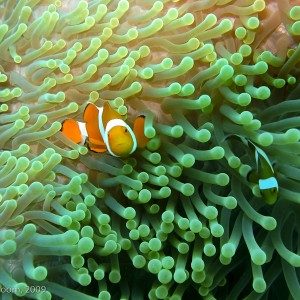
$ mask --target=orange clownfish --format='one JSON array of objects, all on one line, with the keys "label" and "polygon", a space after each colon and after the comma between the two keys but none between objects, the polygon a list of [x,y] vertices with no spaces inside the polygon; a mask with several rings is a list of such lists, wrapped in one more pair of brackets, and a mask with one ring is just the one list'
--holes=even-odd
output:
[{"label": "orange clownfish", "polygon": [[112,155],[118,157],[124,157],[133,153],[137,147],[141,148],[146,146],[148,139],[144,134],[144,128],[145,116],[138,116],[134,123],[133,129],[125,122],[120,114],[111,108],[109,104],[106,102],[103,107],[98,107],[92,103],[88,103],[83,114],[84,122],[76,121],[72,119],[68,119],[63,122],[61,132],[74,142],[83,144],[86,142],[89,149],[96,152],[103,152],[107,151]]}]

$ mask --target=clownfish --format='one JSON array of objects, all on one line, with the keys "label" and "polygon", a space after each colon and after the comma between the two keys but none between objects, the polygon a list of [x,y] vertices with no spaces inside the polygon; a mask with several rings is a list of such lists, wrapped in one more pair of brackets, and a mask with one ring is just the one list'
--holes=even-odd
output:
[{"label": "clownfish", "polygon": [[251,142],[248,142],[253,146],[255,150],[256,170],[248,172],[247,179],[251,182],[258,183],[260,191],[266,203],[270,205],[274,204],[277,200],[279,187],[278,183],[273,166],[265,152],[260,148]]},{"label": "clownfish", "polygon": [[279,187],[275,172],[273,166],[265,152],[251,141],[243,137],[238,135],[232,134],[233,135],[228,135],[225,139],[231,136],[237,137],[247,146],[253,149],[255,154],[256,168],[250,171],[247,175],[247,180],[253,183],[258,184],[261,194],[267,204],[271,205],[275,203],[277,199],[278,195]]},{"label": "clownfish", "polygon": [[80,122],[72,119],[68,119],[62,122],[61,132],[74,142],[80,144],[84,144],[86,143],[89,149],[95,152],[107,152],[116,157],[125,157],[133,153],[137,147],[142,148],[146,146],[148,139],[144,134],[144,130],[145,116],[138,116],[133,125],[133,129],[125,122],[120,114],[111,108],[109,104],[106,102],[103,107],[98,107],[92,103],[88,103],[84,111],[83,116],[84,122]]}]

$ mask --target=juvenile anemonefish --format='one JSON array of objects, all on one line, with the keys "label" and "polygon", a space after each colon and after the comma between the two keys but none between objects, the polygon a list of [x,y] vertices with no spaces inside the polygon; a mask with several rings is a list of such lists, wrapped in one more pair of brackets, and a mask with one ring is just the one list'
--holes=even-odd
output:
[{"label": "juvenile anemonefish", "polygon": [[273,166],[265,152],[251,141],[241,136],[237,135],[229,135],[228,137],[232,136],[237,137],[247,146],[253,149],[255,154],[256,168],[248,173],[247,177],[247,181],[258,184],[261,194],[267,204],[271,205],[275,203],[277,199],[279,187],[275,172]]},{"label": "juvenile anemonefish", "polygon": [[144,128],[145,116],[138,116],[134,123],[133,129],[125,122],[120,114],[111,108],[109,104],[106,102],[103,107],[98,107],[92,103],[88,103],[85,109],[83,116],[84,122],[81,122],[70,119],[65,120],[62,124],[61,132],[74,142],[83,144],[86,143],[89,149],[96,152],[103,152],[107,151],[112,155],[118,157],[124,157],[133,153],[137,147],[141,148],[146,146],[148,139],[144,134]]},{"label": "juvenile anemonefish", "polygon": [[253,146],[255,150],[256,170],[254,171],[250,171],[247,177],[249,181],[254,183],[258,183],[260,191],[266,203],[270,205],[274,204],[277,200],[279,187],[278,184],[273,166],[270,161],[268,157],[264,151],[253,143],[249,141],[249,143]]}]

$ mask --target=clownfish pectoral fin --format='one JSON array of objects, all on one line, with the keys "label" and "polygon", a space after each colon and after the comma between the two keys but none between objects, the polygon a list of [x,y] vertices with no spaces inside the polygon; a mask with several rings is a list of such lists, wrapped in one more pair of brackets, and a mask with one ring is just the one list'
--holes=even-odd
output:
[{"label": "clownfish pectoral fin", "polygon": [[119,119],[123,120],[123,117],[118,112],[111,108],[111,107],[108,102],[105,102],[103,107],[102,120],[104,128],[107,126],[108,122],[114,119]]},{"label": "clownfish pectoral fin", "polygon": [[145,135],[144,133],[145,123],[145,116],[143,115],[137,117],[133,125],[133,131],[136,137],[137,142],[137,146],[138,148],[142,148],[146,146],[149,140]]},{"label": "clownfish pectoral fin", "polygon": [[255,173],[257,172],[253,170],[251,171],[247,174],[247,179],[249,182],[258,184],[259,180],[259,177],[257,173]]},{"label": "clownfish pectoral fin", "polygon": [[68,119],[64,121],[63,120],[62,125],[61,132],[74,142],[76,143],[80,143],[82,142],[84,138],[82,135],[78,122],[72,119]]},{"label": "clownfish pectoral fin", "polygon": [[105,145],[101,133],[100,134],[99,120],[98,115],[99,117],[99,110],[94,104],[90,103],[86,106],[83,116],[86,125],[86,129],[89,140],[92,144],[100,145],[101,146]]},{"label": "clownfish pectoral fin", "polygon": [[90,141],[88,141],[87,146],[89,149],[90,150],[98,153],[102,152],[106,152],[107,150],[107,148],[105,144],[104,143],[102,144],[95,144]]}]

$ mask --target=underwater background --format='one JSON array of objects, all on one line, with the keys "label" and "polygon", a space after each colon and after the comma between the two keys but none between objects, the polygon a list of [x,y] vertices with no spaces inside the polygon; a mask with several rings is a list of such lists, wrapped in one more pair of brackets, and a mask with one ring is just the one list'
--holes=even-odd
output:
[{"label": "underwater background", "polygon": [[[117,299],[168,299],[172,300],[189,299],[300,299],[299,271],[300,263],[299,237],[300,225],[300,88],[299,84],[300,64],[300,0],[226,0],[119,0],[68,1],[58,0],[1,0],[0,8],[0,298],[4,300],[17,299],[64,299],[68,300]],[[94,153],[83,145],[75,144],[60,132],[61,124],[68,117],[82,122],[83,111],[89,101],[100,107],[107,102],[131,124],[140,113],[146,115],[144,132],[149,140],[148,145],[125,158],[118,158],[105,153]],[[249,173],[259,176],[273,176],[279,184],[271,205],[256,181],[250,180]],[[273,164],[272,175],[266,164],[257,164],[256,149],[263,150],[265,161]]]}]

